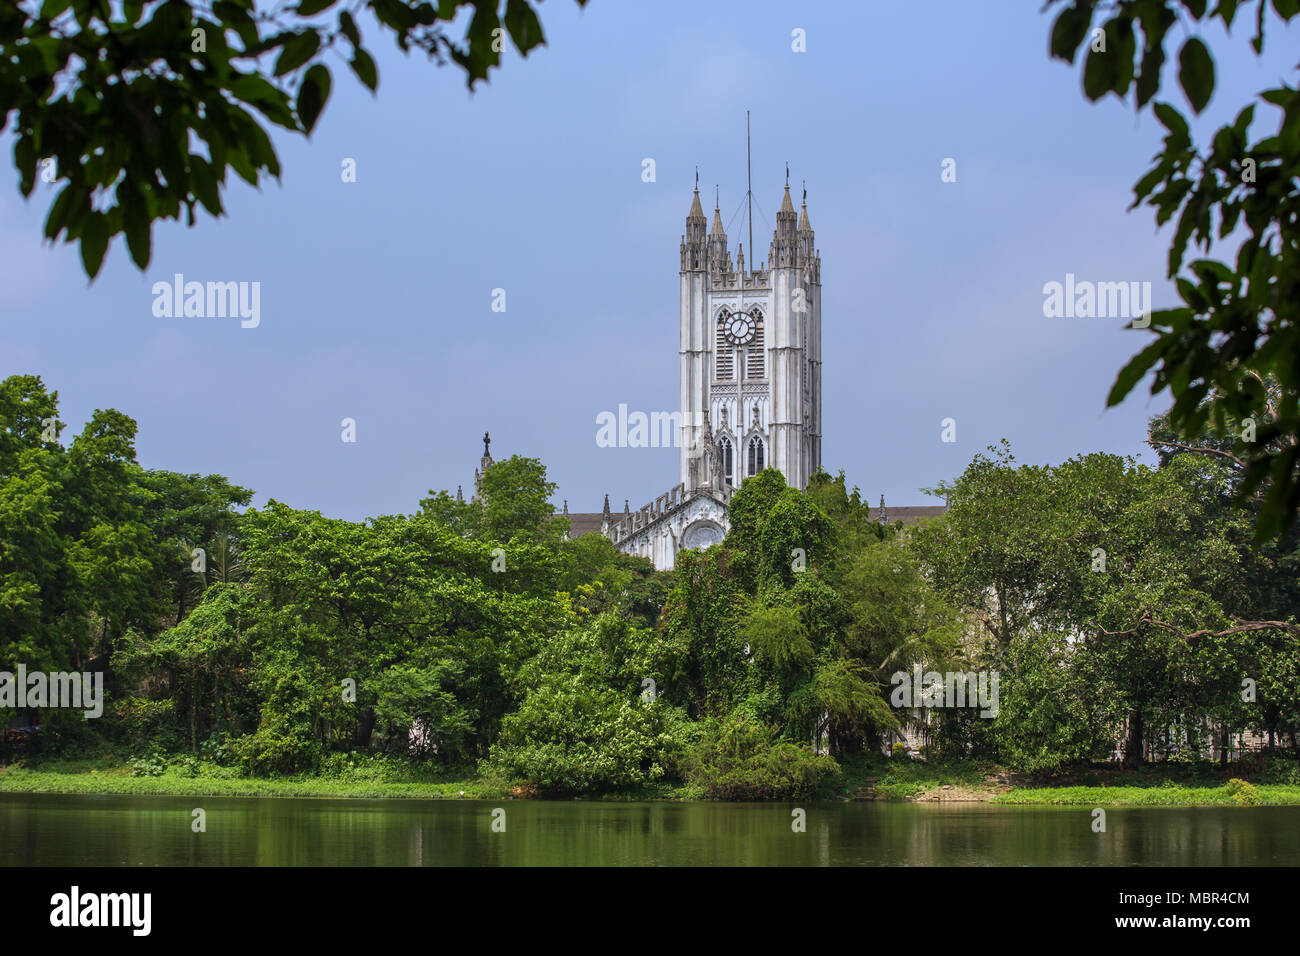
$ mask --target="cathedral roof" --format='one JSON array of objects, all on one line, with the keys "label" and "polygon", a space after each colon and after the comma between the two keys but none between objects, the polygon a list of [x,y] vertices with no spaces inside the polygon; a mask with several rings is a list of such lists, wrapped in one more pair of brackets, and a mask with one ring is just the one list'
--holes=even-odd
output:
[{"label": "cathedral roof", "polygon": [[[885,511],[885,519],[887,524],[892,524],[900,521],[906,526],[915,525],[927,519],[938,517],[948,510],[947,505],[937,506],[919,506],[903,507],[889,506]],[[872,509],[876,512],[875,517],[878,521],[881,516],[878,509]]]},{"label": "cathedral roof", "polygon": [[600,533],[605,516],[601,513],[584,513],[570,512],[567,516],[570,521],[570,538],[575,539],[584,534],[593,532]]},{"label": "cathedral roof", "polygon": [[[886,523],[902,522],[906,526],[913,526],[925,520],[940,516],[948,509],[944,506],[891,506],[886,509]],[[588,513],[570,512],[567,516],[570,521],[570,538],[575,539],[586,533],[601,533],[602,524],[606,519],[604,514],[598,512]],[[879,520],[880,515],[878,509],[872,509],[874,517]]]}]

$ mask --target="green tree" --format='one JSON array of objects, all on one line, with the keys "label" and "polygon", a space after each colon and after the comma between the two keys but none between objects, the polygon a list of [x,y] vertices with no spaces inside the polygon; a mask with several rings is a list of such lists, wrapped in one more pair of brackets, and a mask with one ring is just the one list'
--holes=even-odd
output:
[{"label": "green tree", "polygon": [[[1169,102],[1155,102],[1171,28],[1181,21],[1177,79],[1190,106],[1200,114],[1217,88],[1215,60],[1195,28],[1217,17],[1226,29],[1247,18],[1255,27],[1251,44],[1257,56],[1263,50],[1266,24],[1288,23],[1300,13],[1300,0],[1220,0],[1212,6],[1205,0],[1125,0],[1116,4],[1085,0],[1064,0],[1051,31],[1051,55],[1071,63],[1082,45],[1090,46],[1083,67],[1083,92],[1092,101],[1112,93],[1142,109],[1147,103],[1168,133],[1151,169],[1136,183],[1133,207],[1144,203],[1155,210],[1157,224],[1177,221],[1168,258],[1168,276],[1175,280],[1183,305],[1151,314],[1148,328],[1155,338],[1120,371],[1107,402],[1118,405],[1153,368],[1152,395],[1169,388],[1174,400],[1168,419],[1183,436],[1198,437],[1208,423],[1220,437],[1232,435],[1232,452],[1244,465],[1241,499],[1264,492],[1255,527],[1260,540],[1284,534],[1294,525],[1300,502],[1300,273],[1300,91],[1284,84],[1258,93],[1258,103],[1278,110],[1276,128],[1252,138],[1256,103],[1248,104],[1199,147],[1184,116]],[[1233,261],[1207,257],[1212,245],[1240,241]],[[1198,246],[1207,256],[1187,263],[1188,244]],[[1087,42],[1098,29],[1106,42]],[[1270,398],[1268,382],[1277,382],[1277,393]]]},{"label": "green tree", "polygon": [[517,456],[491,464],[480,478],[479,493],[483,507],[483,531],[502,543],[518,536],[533,538],[546,534],[549,540],[556,541],[567,532],[567,519],[559,518],[552,520],[554,510],[549,500],[555,493],[557,485],[547,479],[546,470],[539,460]]},{"label": "green tree", "polygon": [[[143,517],[157,546],[156,566],[170,569],[168,594],[159,595],[160,599],[169,599],[175,606],[175,624],[182,620],[210,580],[219,580],[230,576],[232,549],[237,549],[238,514],[234,509],[248,506],[252,498],[251,490],[233,485],[221,475],[183,475],[166,471],[152,470],[141,473],[140,482],[148,494],[144,507]],[[195,551],[202,549],[200,570],[195,570]]]},{"label": "green tree", "polygon": [[491,753],[491,764],[505,775],[545,792],[588,792],[640,786],[665,778],[683,755],[679,716],[673,707],[653,694],[643,694],[637,664],[646,658],[641,647],[654,640],[653,632],[636,631],[626,620],[606,615],[557,635],[520,671],[520,682],[527,689],[518,709],[507,715]]},{"label": "green tree", "polygon": [[665,691],[671,701],[683,706],[692,718],[707,714],[726,713],[745,695],[750,679],[738,627],[749,607],[748,597],[740,585],[732,551],[714,547],[706,551],[682,550],[677,554],[673,574],[676,582],[665,603],[661,624],[667,650],[657,668],[665,675]]}]

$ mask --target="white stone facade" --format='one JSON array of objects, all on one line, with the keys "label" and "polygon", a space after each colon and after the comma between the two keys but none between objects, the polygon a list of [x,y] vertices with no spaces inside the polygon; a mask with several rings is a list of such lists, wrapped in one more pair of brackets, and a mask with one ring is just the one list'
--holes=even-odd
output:
[{"label": "white stone facade", "polygon": [[790,486],[803,489],[821,465],[821,304],[820,263],[805,203],[796,217],[787,183],[769,250],[769,260],[756,269],[747,269],[742,245],[733,263],[717,207],[709,233],[696,188],[681,244],[679,353],[681,421],[679,483],[670,491],[616,523],[606,518],[601,529],[623,552],[649,557],[658,569],[671,569],[680,547],[703,548],[721,541],[728,527],[726,511],[734,486],[767,466],[781,470]]}]

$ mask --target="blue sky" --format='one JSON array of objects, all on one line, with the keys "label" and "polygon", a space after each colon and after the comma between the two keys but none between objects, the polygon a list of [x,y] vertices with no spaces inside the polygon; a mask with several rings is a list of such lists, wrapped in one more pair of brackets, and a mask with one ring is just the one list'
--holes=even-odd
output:
[{"label": "blue sky", "polygon": [[[350,519],[414,510],[427,489],[470,487],[486,429],[495,454],[541,457],[573,511],[643,504],[675,483],[677,449],[598,448],[595,416],[622,403],[647,412],[677,407],[678,248],[697,164],[707,207],[719,183],[725,220],[745,193],[745,110],[752,112],[756,236],[764,258],[788,160],[795,189],[803,179],[823,264],[824,461],[874,502],[932,504],[919,490],[957,475],[976,452],[1005,436],[1022,462],[1058,462],[1080,451],[1142,452],[1146,418],[1166,404],[1141,392],[1114,411],[1103,407],[1114,374],[1146,338],[1115,319],[1045,319],[1042,286],[1072,273],[1082,280],[1152,282],[1157,308],[1174,300],[1163,274],[1168,242],[1148,210],[1124,211],[1162,136],[1158,122],[1111,98],[1094,106],[1082,97],[1079,70],[1047,58],[1049,20],[1036,3],[893,3],[591,2],[587,9],[552,0],[539,7],[549,44],[522,61],[515,55],[471,96],[459,72],[405,56],[370,29],[381,77],[376,99],[343,70],[313,140],[277,136],[284,177],[257,191],[237,180],[226,196],[228,219],[156,226],[154,262],[140,274],[118,239],[96,283],[86,283],[75,247],[42,245],[41,226],[52,192],[44,185],[24,204],[9,164],[0,170],[0,375],[36,373],[61,394],[62,416],[75,434],[95,407],[117,407],[139,421],[139,457],[146,466],[224,475],[268,498]],[[1202,30],[1219,64],[1219,88],[1197,130],[1229,120],[1255,92],[1293,76],[1294,38],[1276,27],[1262,59],[1249,53],[1247,23],[1228,42],[1216,26]],[[243,330],[237,320],[154,317],[151,286],[180,272],[188,279],[261,282],[261,326]],[[957,420],[957,442],[940,442],[941,419]],[[357,420],[357,442],[340,441],[342,418]],[[957,183],[940,182],[941,162],[956,159]],[[343,159],[357,160],[357,183],[342,183]],[[491,311],[492,289],[506,289],[507,312]],[[1167,67],[1165,97],[1186,108]],[[791,51],[793,29],[806,31],[806,53]],[[641,181],[644,158],[656,160],[656,182]],[[1255,132],[1276,120],[1261,106]]]}]

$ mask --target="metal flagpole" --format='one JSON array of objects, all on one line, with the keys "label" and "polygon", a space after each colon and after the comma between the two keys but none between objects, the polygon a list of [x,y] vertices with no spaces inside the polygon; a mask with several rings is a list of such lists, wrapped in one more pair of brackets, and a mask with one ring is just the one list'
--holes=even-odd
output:
[{"label": "metal flagpole", "polygon": [[752,169],[750,139],[750,114],[747,109],[747,199],[748,207],[747,216],[749,228],[749,238],[751,249],[751,270],[753,272],[752,261],[755,254],[754,250],[752,224]]}]

